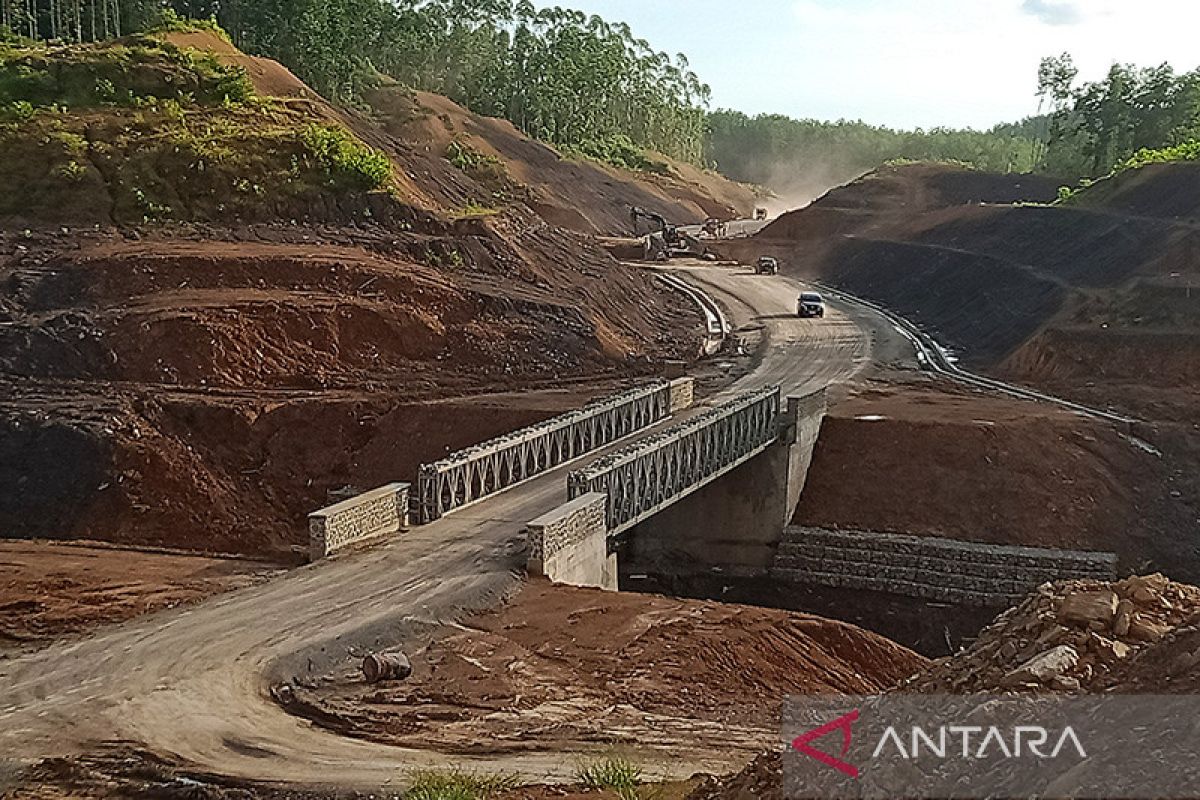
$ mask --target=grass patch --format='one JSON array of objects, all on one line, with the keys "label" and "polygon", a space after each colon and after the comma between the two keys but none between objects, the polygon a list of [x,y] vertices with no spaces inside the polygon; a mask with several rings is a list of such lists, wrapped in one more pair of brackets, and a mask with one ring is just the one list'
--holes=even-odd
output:
[{"label": "grass patch", "polygon": [[246,102],[255,96],[246,72],[239,67],[222,64],[212,53],[180,48],[149,36],[138,35],[107,42],[67,46],[31,45],[0,45],[0,108],[23,102],[37,109],[73,109],[109,106],[142,107],[172,100],[188,105],[207,106]]},{"label": "grass patch", "polygon": [[392,175],[392,164],[385,154],[361,142],[345,129],[321,124],[310,124],[302,130],[300,137],[317,164],[325,171],[332,185],[345,188],[369,190],[382,188],[390,182]]},{"label": "grass patch", "polygon": [[925,165],[931,165],[946,166],[971,171],[977,171],[980,169],[973,163],[956,159],[916,159],[904,157],[897,157],[884,162],[883,167],[897,168],[906,166]]},{"label": "grass patch", "polygon": [[421,770],[411,773],[411,785],[404,795],[405,800],[483,800],[497,794],[518,788],[522,783],[519,775],[491,775],[467,772],[459,770],[440,771],[436,770]]},{"label": "grass patch", "polygon": [[627,759],[617,756],[608,756],[603,758],[581,764],[576,771],[576,778],[579,784],[589,789],[608,790],[618,795],[623,800],[637,800],[643,780],[643,772],[640,768]]},{"label": "grass patch", "polygon": [[[0,196],[0,216],[55,223],[253,220],[302,217],[310,213],[358,213],[353,205],[328,204],[329,197],[362,194],[390,185],[393,166],[386,155],[358,140],[349,130],[319,120],[310,113],[281,101],[257,97],[244,70],[223,64],[212,53],[178,47],[150,36],[132,36],[108,42],[67,46],[0,41],[0,184],[23,187],[23,192]],[[166,17],[169,28],[207,29],[206,24]]]},{"label": "grass patch", "polygon": [[273,105],[180,109],[165,105],[141,109],[117,109],[80,113],[39,113],[23,123],[0,123],[0,184],[24,187],[22,192],[0,196],[0,216],[46,221],[54,224],[103,222],[138,223],[162,220],[199,221],[293,219],[330,207],[325,198],[361,195],[390,179],[392,166],[382,153],[362,160],[360,151],[370,151],[344,131],[311,133],[312,118],[298,109]]},{"label": "grass patch", "polygon": [[454,212],[453,216],[457,219],[476,218],[494,216],[500,213],[499,209],[492,207],[484,206],[473,203],[468,203]]},{"label": "grass patch", "polygon": [[599,139],[590,139],[573,145],[564,145],[559,148],[565,155],[572,158],[597,161],[637,172],[643,172],[668,176],[672,171],[669,165],[665,162],[653,159],[648,152],[635,144],[627,135],[615,135]]},{"label": "grass patch", "polygon": [[497,187],[508,182],[507,168],[503,161],[495,156],[481,152],[460,138],[456,138],[447,145],[445,158],[452,165],[474,179],[488,186]]}]

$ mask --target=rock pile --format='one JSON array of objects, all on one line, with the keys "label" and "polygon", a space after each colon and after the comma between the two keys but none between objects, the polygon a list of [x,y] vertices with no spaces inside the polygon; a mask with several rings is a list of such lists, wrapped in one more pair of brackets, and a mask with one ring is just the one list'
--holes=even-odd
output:
[{"label": "rock pile", "polygon": [[1200,588],[1172,582],[1160,574],[1130,577],[1117,582],[1077,581],[1044,584],[1022,603],[998,616],[969,648],[937,661],[899,686],[898,691],[955,694],[973,692],[1035,691],[1090,692],[1119,690],[1113,679],[1127,673],[1134,662],[1141,663],[1143,654],[1171,638],[1175,650],[1172,661],[1188,670],[1200,662],[1200,653],[1186,644],[1198,640],[1181,635],[1200,621]]},{"label": "rock pile", "polygon": [[[1019,605],[999,615],[969,648],[934,662],[890,691],[955,694],[1012,692],[1125,693],[1166,694],[1200,693],[1200,587],[1172,582],[1159,573],[1111,582],[1085,580],[1043,584]],[[738,775],[705,779],[687,800],[775,800],[782,797],[782,755],[778,751],[762,754]]]}]

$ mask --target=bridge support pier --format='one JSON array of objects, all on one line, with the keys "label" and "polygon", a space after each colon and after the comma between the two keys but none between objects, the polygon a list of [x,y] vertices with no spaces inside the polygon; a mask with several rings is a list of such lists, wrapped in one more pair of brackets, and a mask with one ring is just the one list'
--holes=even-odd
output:
[{"label": "bridge support pier", "polygon": [[640,574],[679,576],[708,573],[716,569],[740,576],[766,574],[772,565],[786,525],[790,523],[805,483],[827,405],[824,391],[800,398],[789,398],[780,415],[779,440],[762,452],[699,490],[647,518],[622,535],[618,549],[621,575]]}]

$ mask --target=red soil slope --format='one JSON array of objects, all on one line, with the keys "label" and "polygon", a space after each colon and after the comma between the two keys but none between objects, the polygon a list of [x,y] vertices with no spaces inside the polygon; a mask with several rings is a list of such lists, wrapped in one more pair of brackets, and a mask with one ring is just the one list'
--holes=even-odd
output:
[{"label": "red soil slope", "polygon": [[[302,243],[103,239],[71,252],[53,244],[28,249],[0,263],[0,283],[7,287],[0,330],[0,385],[4,386],[0,443],[0,532],[7,536],[73,537],[286,557],[304,543],[304,514],[327,503],[329,490],[414,478],[419,462],[546,417],[553,408],[445,406],[427,401],[473,393],[556,386],[579,379],[608,381],[657,369],[662,359],[695,354],[700,320],[676,296],[585,246],[562,258],[567,242],[548,229],[508,243],[510,221],[497,219],[468,236],[435,228],[425,235],[378,233],[369,246],[347,247],[295,232]],[[458,253],[457,266],[421,264],[410,253]],[[577,396],[561,398],[560,405],[578,404]]]},{"label": "red soil slope", "polygon": [[[368,99],[375,113],[373,120],[387,133],[388,139],[375,143],[398,154],[407,170],[434,201],[452,210],[470,204],[488,207],[504,204],[506,197],[525,203],[548,222],[583,232],[615,235],[631,233],[629,206],[649,208],[680,224],[700,222],[711,216],[729,219],[750,214],[756,202],[751,188],[656,154],[664,172],[634,172],[587,160],[566,158],[547,145],[527,137],[506,120],[476,115],[444,97],[387,86],[372,93]],[[460,170],[447,162],[447,150],[454,142],[499,161],[492,172],[487,168]]]},{"label": "red soil slope", "polygon": [[541,581],[528,584],[509,605],[477,618],[413,656],[414,676],[403,683],[369,687],[358,674],[345,674],[317,690],[297,689],[301,710],[321,723],[351,734],[394,743],[468,753],[579,746],[600,741],[635,747],[640,751],[702,752],[709,747],[722,761],[776,737],[781,698],[792,693],[877,693],[928,663],[913,652],[854,626],[803,614],[743,606],[554,586]]},{"label": "red soil slope", "polygon": [[[163,226],[76,233],[71,208],[0,236],[0,537],[73,537],[290,559],[303,551],[305,514],[328,503],[332,492],[414,478],[418,463],[538,420],[634,377],[660,373],[663,361],[697,356],[701,321],[692,303],[643,272],[622,267],[585,237],[549,225],[528,208],[571,185],[595,194],[582,199],[606,208],[588,229],[614,225],[631,197],[679,215],[702,216],[720,204],[707,189],[681,185],[667,189],[591,165],[569,164],[500,121],[477,118],[431,95],[436,113],[398,90],[380,90],[396,107],[374,115],[335,109],[275,62],[247,57],[212,33],[167,34],[174,46],[205,49],[246,69],[260,94],[278,98],[269,108],[277,125],[344,124],[392,158],[396,179],[390,192],[305,197],[304,214],[294,214],[285,190],[259,185],[252,214],[235,227]],[[486,150],[485,135],[504,140],[506,173],[468,173],[445,158],[452,133]],[[440,402],[485,393],[551,388],[582,386],[545,402]],[[103,139],[103,117],[124,112],[101,106],[87,129]],[[469,204],[498,206],[494,214],[460,214]],[[179,190],[179,209],[194,205]],[[552,188],[526,187],[517,176]]]},{"label": "red soil slope", "polygon": [[[1136,413],[1146,411],[1174,420],[1194,412],[1200,354],[1195,339],[1200,327],[1200,307],[1191,298],[1200,288],[1200,167],[1158,164],[1096,185],[1065,207],[1004,205],[1023,193],[1026,200],[1045,200],[1050,185],[1044,179],[1006,178],[925,166],[885,170],[830,193],[809,208],[786,215],[760,233],[755,246],[781,253],[786,269],[822,279],[883,302],[924,324],[975,366],[1103,404],[1109,401]],[[1164,364],[1161,370],[1143,371],[1144,363]],[[987,204],[964,205],[967,198],[977,198]]]}]

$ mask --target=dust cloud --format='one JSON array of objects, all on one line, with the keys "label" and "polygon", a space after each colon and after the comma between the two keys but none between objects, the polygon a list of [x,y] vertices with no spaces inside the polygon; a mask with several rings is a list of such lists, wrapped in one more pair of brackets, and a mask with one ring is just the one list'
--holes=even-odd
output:
[{"label": "dust cloud", "polygon": [[868,171],[859,166],[840,163],[840,159],[814,159],[805,161],[791,160],[771,164],[765,184],[774,195],[761,202],[772,218],[787,212],[805,207],[832,189],[850,182],[860,177]]}]

